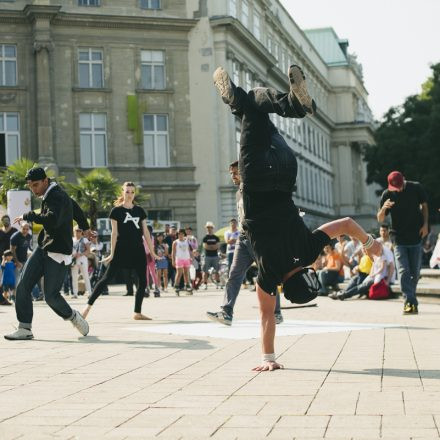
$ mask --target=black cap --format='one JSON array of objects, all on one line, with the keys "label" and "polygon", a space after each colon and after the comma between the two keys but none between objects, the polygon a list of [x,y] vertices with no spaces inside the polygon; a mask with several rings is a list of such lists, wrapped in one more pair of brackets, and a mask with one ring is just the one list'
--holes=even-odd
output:
[{"label": "black cap", "polygon": [[308,268],[304,268],[290,277],[283,285],[284,297],[293,303],[300,304],[304,304],[316,298],[320,287],[319,281],[313,269]]},{"label": "black cap", "polygon": [[44,180],[47,176],[44,169],[41,167],[35,167],[28,170],[26,175],[25,178],[27,181],[35,181]]}]

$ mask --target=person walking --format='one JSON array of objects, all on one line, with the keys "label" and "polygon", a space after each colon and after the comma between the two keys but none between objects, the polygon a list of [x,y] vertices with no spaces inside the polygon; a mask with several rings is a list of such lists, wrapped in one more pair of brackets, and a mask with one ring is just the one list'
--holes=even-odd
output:
[{"label": "person walking", "polygon": [[[254,253],[250,242],[242,228],[242,221],[244,217],[242,194],[238,189],[236,194],[238,218],[239,220],[238,226],[240,233],[234,249],[232,263],[225,289],[223,303],[219,312],[207,312],[207,317],[212,320],[227,325],[232,325],[234,306],[244,279],[248,270],[254,262]],[[234,185],[239,186],[241,182],[237,160],[229,165],[229,174]],[[280,325],[283,321],[280,305],[280,296],[277,291],[276,299],[276,303],[274,312],[276,323]]]},{"label": "person walking", "polygon": [[111,220],[112,231],[111,236],[111,248],[110,255],[102,260],[109,264],[104,275],[96,284],[88,301],[88,304],[83,313],[83,316],[87,317],[94,303],[104,290],[111,279],[123,268],[132,269],[136,271],[139,280],[135,297],[134,320],[148,320],[152,319],[141,313],[142,306],[146,285],[146,256],[143,244],[143,237],[144,237],[153,258],[157,259],[149,232],[147,226],[145,211],[135,203],[135,184],[132,182],[125,182],[122,186],[122,194],[114,203],[114,207],[111,211],[109,216]]},{"label": "person walking", "polygon": [[388,187],[381,196],[380,205],[377,215],[378,223],[383,223],[387,215],[391,214],[391,224],[390,235],[394,245],[394,253],[398,270],[401,290],[404,297],[404,305],[403,314],[408,315],[418,314],[418,302],[416,294],[417,285],[420,274],[422,255],[422,240],[428,233],[428,217],[429,213],[426,193],[420,183],[406,180],[401,172],[393,171],[387,176]]},{"label": "person walking", "polygon": [[88,269],[88,257],[90,253],[90,242],[83,236],[83,232],[77,225],[74,229],[73,248],[73,262],[71,267],[72,287],[72,298],[78,298],[78,284],[79,272],[81,273],[85,286],[86,290],[90,296],[92,291]]},{"label": "person walking", "polygon": [[[156,270],[156,261],[151,255],[145,238],[143,238],[143,243],[146,255],[146,280],[147,286],[145,292],[145,297],[149,297],[150,293],[150,277],[151,275],[151,280],[154,286],[154,297],[160,297],[160,286]],[[149,225],[147,225],[148,230],[153,244],[153,248],[155,248],[155,240],[153,234],[153,228]]]},{"label": "person walking", "polygon": [[14,223],[24,221],[33,222],[44,225],[38,237],[38,245],[24,267],[16,288],[16,314],[19,322],[18,329],[14,332],[4,336],[9,340],[24,340],[33,338],[32,327],[33,313],[32,290],[41,277],[44,277],[44,285],[45,301],[58,316],[71,323],[85,337],[89,331],[88,323],[79,312],[71,308],[60,292],[65,276],[67,267],[72,262],[72,223],[74,219],[87,235],[91,234],[88,223],[83,212],[76,202],[54,181],[50,180],[47,176],[44,169],[40,167],[35,167],[28,170],[25,178],[29,187],[35,196],[41,197],[42,201],[40,213],[32,211],[14,219]]}]

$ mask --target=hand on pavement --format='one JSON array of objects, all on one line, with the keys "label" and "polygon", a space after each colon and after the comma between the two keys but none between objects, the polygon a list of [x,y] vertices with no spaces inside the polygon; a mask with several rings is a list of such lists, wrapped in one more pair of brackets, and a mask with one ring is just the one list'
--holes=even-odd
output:
[{"label": "hand on pavement", "polygon": [[252,371],[260,371],[258,372],[265,371],[271,371],[279,369],[284,369],[284,366],[281,364],[276,363],[278,362],[272,361],[264,361],[262,364],[252,369]]}]

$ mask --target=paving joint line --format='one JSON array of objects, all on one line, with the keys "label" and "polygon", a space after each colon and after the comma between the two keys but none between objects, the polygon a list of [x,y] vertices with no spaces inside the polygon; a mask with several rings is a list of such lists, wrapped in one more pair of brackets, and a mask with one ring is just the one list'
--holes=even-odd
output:
[{"label": "paving joint line", "polygon": [[323,438],[325,438],[328,430],[328,428],[330,424],[332,417],[332,415],[330,415],[324,432]]},{"label": "paving joint line", "polygon": [[404,392],[403,389],[401,392],[402,396],[403,410],[405,416],[406,414],[406,408],[405,401]]},{"label": "paving joint line", "polygon": [[210,433],[210,437],[212,437],[227,423],[232,417],[232,415],[228,417],[227,418],[220,426],[219,425],[211,435]]},{"label": "paving joint line", "polygon": [[383,391],[383,387],[384,371],[385,360],[386,342],[386,330],[384,327],[383,342],[382,361],[381,370],[380,389],[381,393]]},{"label": "paving joint line", "polygon": [[420,381],[422,386],[422,390],[425,391],[424,385],[420,370],[415,352],[414,345],[411,336],[408,326],[406,326],[407,334],[408,332],[408,337],[410,342],[414,360],[416,365]]},{"label": "paving joint line", "polygon": [[179,420],[183,418],[185,416],[183,415],[180,416],[175,420],[162,429],[162,430],[155,434],[155,437],[159,436],[159,435],[174,424]]},{"label": "paving joint line", "polygon": [[272,426],[269,431],[266,435],[267,438],[271,433],[275,427],[277,423],[281,420],[282,416],[278,416],[278,418]]},{"label": "paving joint line", "polygon": [[342,353],[352,333],[350,330],[336,358],[325,376],[318,389],[314,395],[304,414],[306,416],[316,398],[323,386],[326,380],[332,371],[334,367]]},{"label": "paving joint line", "polygon": [[358,405],[360,398],[360,390],[358,393],[358,396],[356,401],[354,415],[357,415],[357,411]]}]

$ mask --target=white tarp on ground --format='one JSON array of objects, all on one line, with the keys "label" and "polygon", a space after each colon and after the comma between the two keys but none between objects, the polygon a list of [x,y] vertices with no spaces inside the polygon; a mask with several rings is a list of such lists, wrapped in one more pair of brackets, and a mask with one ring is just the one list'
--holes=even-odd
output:
[{"label": "white tarp on ground", "polygon": [[[233,321],[233,325],[229,327],[224,325],[212,322],[190,323],[186,323],[182,322],[169,324],[146,324],[142,326],[133,326],[126,328],[126,330],[150,333],[167,334],[186,336],[206,337],[232,339],[255,339],[260,337],[260,322],[257,320],[241,320],[237,321]],[[287,320],[282,324],[277,326],[276,333],[277,336],[286,336],[323,333],[340,332],[359,330],[366,330],[399,327],[399,325],[391,324],[335,322],[319,321]]]}]

